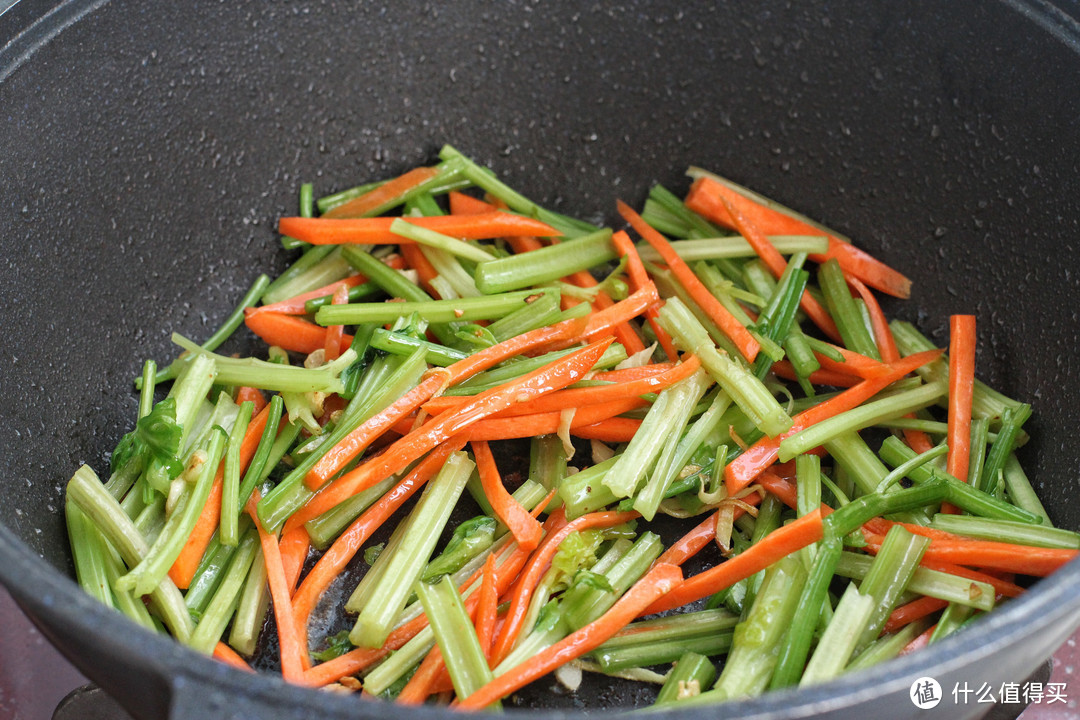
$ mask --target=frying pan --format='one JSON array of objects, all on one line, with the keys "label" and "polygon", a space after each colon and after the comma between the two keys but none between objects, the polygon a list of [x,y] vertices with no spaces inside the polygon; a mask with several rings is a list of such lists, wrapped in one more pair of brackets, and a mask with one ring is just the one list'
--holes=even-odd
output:
[{"label": "frying pan", "polygon": [[[1080,403],[1075,389],[1080,263],[1076,256],[1080,146],[1080,31],[1068,13],[1040,0],[975,1],[641,2],[342,2],[23,0],[0,15],[0,233],[4,258],[0,265],[0,437],[0,579],[58,648],[137,717],[375,717],[382,706],[287,686],[269,676],[246,676],[136,628],[83,596],[74,583],[61,512],[63,484],[80,462],[100,467],[136,412],[131,380],[145,357],[171,358],[170,331],[205,338],[260,270],[279,271],[288,261],[275,242],[274,218],[293,211],[300,181],[328,192],[430,161],[439,145],[450,141],[544,204],[597,221],[610,220],[616,196],[638,204],[653,181],[684,191],[683,169],[692,163],[714,169],[833,226],[915,280],[913,299],[887,308],[943,343],[949,313],[979,314],[979,375],[1036,407],[1022,459],[1057,525],[1080,530],[1080,504],[1075,499]],[[1080,566],[1073,564],[971,627],[925,652],[820,687],[671,715],[758,718],[972,716],[985,708],[944,702],[932,711],[918,711],[906,697],[913,679],[932,675],[943,687],[1022,680],[1080,623]],[[588,702],[612,708],[633,703],[642,691],[609,682],[570,697],[543,686],[544,718],[566,717]],[[445,709],[396,711],[420,718],[448,718]],[[241,332],[228,350],[252,349],[252,339]]]}]

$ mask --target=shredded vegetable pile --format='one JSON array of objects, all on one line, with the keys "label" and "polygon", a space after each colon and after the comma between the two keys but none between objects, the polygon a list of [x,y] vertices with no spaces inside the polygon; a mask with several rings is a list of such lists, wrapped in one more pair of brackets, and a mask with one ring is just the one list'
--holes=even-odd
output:
[{"label": "shredded vegetable pile", "polygon": [[[942,640],[1077,555],[1080,535],[1053,527],[1016,458],[1031,409],[976,380],[976,327],[972,315],[951,315],[948,348],[939,350],[910,323],[886,320],[876,293],[905,299],[911,282],[840,235],[724,179],[693,167],[686,199],[654,186],[639,213],[621,201],[615,209],[626,230],[604,229],[538,206],[449,145],[434,165],[315,200],[310,184],[301,188],[299,216],[278,221],[284,247],[300,255],[276,280],[260,277],[221,329],[202,345],[175,334],[181,354],[163,369],[148,360],[140,377],[138,422],[112,452],[107,482],[84,465],[67,485],[66,514],[78,580],[88,592],[142,625],[243,669],[260,646],[275,647],[284,680],[412,703],[437,702],[463,709],[494,707],[551,672],[573,690],[585,670],[657,684],[656,703],[691,705],[759,695],[770,689],[821,683]],[[242,325],[268,345],[251,358],[213,352]],[[352,626],[340,635],[325,632],[326,603]],[[516,446],[530,459],[507,462]]]}]

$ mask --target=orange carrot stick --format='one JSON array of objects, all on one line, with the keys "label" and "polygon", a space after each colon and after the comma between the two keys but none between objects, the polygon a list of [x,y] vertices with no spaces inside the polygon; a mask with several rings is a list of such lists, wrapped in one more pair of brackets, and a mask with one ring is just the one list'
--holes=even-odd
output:
[{"label": "orange carrot stick", "polygon": [[733,342],[748,362],[753,362],[760,348],[759,344],[750,333],[720,302],[701,282],[685,262],[679,257],[666,238],[650,226],[631,208],[621,201],[617,201],[618,212],[650,246],[654,248],[669,267],[680,284],[690,295],[694,301]]},{"label": "orange carrot stick", "polygon": [[[489,441],[533,437],[544,434],[557,434],[563,418],[561,412],[549,412],[511,417],[494,417],[481,420],[471,426],[467,432],[471,440],[482,440]],[[628,420],[614,416],[647,405],[646,401],[637,398],[577,408],[570,423],[570,433],[576,435],[581,428],[589,427],[608,420]],[[640,421],[636,421],[634,428],[640,426]],[[623,425],[624,430],[631,426]]]},{"label": "orange carrot stick", "polygon": [[[700,362],[695,355],[688,355],[682,363],[669,367],[666,372],[652,374],[637,380],[625,381],[616,384],[560,390],[522,405],[514,415],[561,411],[566,409],[632,398],[649,393],[658,392],[693,374],[700,366]],[[423,409],[433,415],[459,407],[469,400],[469,396],[441,396],[425,403]]]},{"label": "orange carrot stick", "polygon": [[491,212],[497,208],[481,199],[475,198],[459,191],[450,191],[449,198],[450,213],[453,215],[477,215]]},{"label": "orange carrot stick", "polygon": [[543,535],[541,524],[530,516],[527,510],[518,503],[503,485],[495,460],[487,443],[483,441],[472,441],[472,447],[477,469],[483,490],[496,516],[510,531],[515,540],[522,549],[531,550],[537,547]]},{"label": "orange carrot stick", "polygon": [[915,600],[895,608],[887,620],[883,628],[883,633],[893,633],[907,625],[945,608],[949,603],[944,600],[927,596],[923,596]]},{"label": "orange carrot stick", "polygon": [[651,614],[673,609],[711,595],[724,589],[743,579],[751,576],[792,553],[823,538],[822,512],[817,509],[774,531],[739,554],[711,568],[686,579],[680,586],[648,607],[644,614]]},{"label": "orange carrot stick", "polygon": [[251,673],[255,672],[242,657],[238,653],[225,643],[219,641],[216,645],[213,652],[213,656],[219,660],[238,669]]},{"label": "orange carrot stick", "polygon": [[[786,266],[786,262],[780,253],[767,238],[764,232],[735,206],[735,198],[742,197],[719,184],[717,184],[717,197],[728,212],[736,230],[744,237],[759,257],[776,277],[780,277]],[[835,323],[824,306],[819,303],[809,292],[804,292],[799,305],[819,329],[831,338],[838,339],[840,335]]]},{"label": "orange carrot stick", "polygon": [[384,453],[369,460],[326,486],[289,520],[290,523],[303,523],[332,508],[345,499],[390,475],[400,471],[421,455],[480,420],[515,404],[524,402],[577,381],[597,362],[611,342],[610,338],[592,344],[512,381],[481,393],[470,403],[455,412],[445,414],[394,442]]},{"label": "orange carrot stick", "polygon": [[948,420],[947,433],[948,454],[947,459],[947,472],[961,480],[967,482],[970,452],[972,399],[973,395],[976,338],[975,331],[975,317],[971,315],[951,315],[950,320]]},{"label": "orange carrot stick", "polygon": [[303,526],[291,529],[288,533],[283,533],[279,542],[279,550],[286,579],[287,587],[291,596],[295,589],[311,546],[309,534]]},{"label": "orange carrot stick", "polygon": [[[342,344],[341,340],[344,334],[344,325],[333,325],[326,328],[324,344],[325,361],[331,361],[335,360],[340,356],[342,349]],[[342,284],[334,291],[331,303],[337,305],[348,304],[348,288]]]},{"label": "orange carrot stick", "polygon": [[846,280],[858,293],[866,306],[871,322],[876,346],[883,362],[889,363],[900,359],[900,355],[886,317],[872,291],[859,279],[850,275],[845,275]]},{"label": "orange carrot stick", "polygon": [[[930,542],[924,555],[924,561],[940,562],[1015,573],[1021,575],[1042,577],[1052,573],[1080,554],[1080,550],[1071,549],[1043,548],[991,541],[973,540],[949,540],[934,538]],[[880,549],[881,537],[867,534],[867,551],[876,552]]]},{"label": "orange carrot stick", "polygon": [[[381,217],[346,219],[329,219],[325,216],[321,218],[284,217],[279,220],[278,228],[281,233],[315,245],[336,244],[414,244],[412,240],[391,232],[390,227],[397,218]],[[403,218],[408,223],[446,235],[467,240],[488,239],[513,236],[554,236],[560,234],[553,228],[539,220],[500,211],[492,211],[481,214],[467,215],[451,215]]]},{"label": "orange carrot stick", "polygon": [[[246,313],[244,322],[247,327],[269,345],[280,347],[288,351],[309,354],[320,348],[325,348],[327,329],[296,316],[273,312]],[[343,334],[340,343],[342,351],[352,343],[352,335]]]},{"label": "orange carrot stick", "polygon": [[612,442],[616,443],[629,442],[640,427],[641,421],[636,419],[617,417],[610,418],[580,427],[571,427],[572,434],[582,439],[593,439],[603,442]]},{"label": "orange carrot stick", "polygon": [[657,564],[633,586],[602,616],[482,687],[459,703],[459,707],[465,709],[480,709],[534,681],[558,667],[593,650],[631,622],[645,608],[677,587],[682,579],[682,571],[675,565]]},{"label": "orange carrot stick", "polygon": [[[627,271],[631,291],[636,291],[650,281],[636,248],[625,231],[618,231],[612,235],[612,241],[620,255],[627,257]],[[645,316],[667,357],[672,360],[678,357],[677,350],[671,337],[659,322],[659,308],[663,303],[659,303],[646,309]]]},{"label": "orange carrot stick", "polygon": [[888,366],[890,372],[883,376],[867,380],[799,414],[794,418],[791,429],[774,438],[764,437],[736,458],[724,468],[725,482],[730,494],[734,494],[749,484],[766,468],[774,462],[779,453],[780,442],[785,438],[830,417],[858,406],[893,382],[940,356],[940,349],[914,354]]},{"label": "orange carrot stick", "polygon": [[287,580],[276,537],[265,530],[259,520],[256,507],[260,494],[256,488],[247,504],[246,510],[254,522],[259,534],[278,633],[282,674],[286,681],[295,682],[302,681],[308,658],[307,649],[301,644],[295,623]]},{"label": "orange carrot stick", "polygon": [[362,275],[353,275],[340,280],[336,281],[311,291],[274,303],[245,309],[245,316],[268,312],[272,312],[290,315],[303,315],[307,313],[306,306],[307,301],[333,294],[341,287],[350,289],[364,283],[368,280]]},{"label": "orange carrot stick", "polygon": [[495,554],[491,554],[487,559],[482,569],[482,577],[476,614],[475,627],[480,646],[490,664],[495,636],[495,631],[498,612],[498,596],[496,582]]},{"label": "orange carrot stick", "polygon": [[613,527],[641,516],[636,512],[595,512],[584,515],[566,524],[564,511],[561,507],[551,515],[545,525],[547,532],[543,542],[531,556],[526,569],[515,585],[504,623],[494,644],[492,655],[496,664],[502,661],[513,648],[522,629],[532,594],[563,540],[573,532],[586,529]]},{"label": "orange carrot stick", "polygon": [[[812,372],[807,378],[812,384],[817,385],[846,388],[854,386],[865,380],[857,376],[823,369]],[[797,380],[798,376],[790,362],[786,360],[774,362],[771,369],[778,377],[792,381]]]},{"label": "orange carrot stick", "polygon": [[[857,277],[869,286],[896,297],[906,298],[910,296],[911,281],[900,273],[850,243],[842,241],[834,236],[826,234],[829,243],[827,253],[810,255],[811,260],[821,263],[835,257],[846,274]],[[767,207],[744,195],[729,190],[728,198],[764,235],[811,235],[818,236],[825,234],[821,229],[773,208]],[[719,200],[719,191],[727,188],[710,178],[700,178],[694,182],[685,201],[687,207],[710,220],[725,227],[735,229],[735,224],[726,208]]]},{"label": "orange carrot stick", "polygon": [[376,188],[358,197],[352,199],[324,213],[322,218],[353,218],[362,217],[374,211],[427,181],[438,174],[438,169],[433,167],[420,167],[409,171],[398,177],[388,181]]},{"label": "orange carrot stick", "polygon": [[267,401],[263,393],[256,388],[246,386],[242,386],[238,388],[235,401],[238,406],[244,402],[249,401],[253,403],[253,413],[257,415],[266,406]]},{"label": "orange carrot stick", "polygon": [[[170,569],[169,576],[179,589],[187,589],[193,579],[198,566],[219,524],[224,471],[222,463],[217,470],[209,496],[189,537],[180,553]],[[269,410],[264,407],[249,424],[242,439],[240,449],[240,470],[243,472],[256,451],[268,418]]]},{"label": "orange carrot stick", "polygon": [[[645,348],[644,343],[628,321],[614,325],[612,329],[617,341],[624,346],[629,355],[639,352]],[[598,285],[598,281],[587,271],[582,270],[563,278],[564,282],[583,288],[590,288]],[[598,311],[613,306],[614,302],[606,292],[600,290],[595,296],[592,306],[594,310]],[[582,302],[569,295],[562,295],[562,306],[565,310]]]},{"label": "orange carrot stick", "polygon": [[584,329],[578,337],[550,343],[536,350],[544,352],[563,349],[583,340],[592,341],[598,338],[612,335],[614,327],[641,314],[649,307],[660,300],[654,284],[650,281],[647,286],[636,291],[626,298],[607,308],[594,312],[587,317]]},{"label": "orange carrot stick", "polygon": [[505,360],[551,342],[579,336],[585,325],[584,318],[559,323],[520,335],[474,353],[442,370],[431,373],[417,386],[387,408],[363,423],[321,458],[304,479],[310,489],[319,489],[347,464],[362,453],[371,443],[397,422],[417,408],[445,385],[451,385],[464,380]]},{"label": "orange carrot stick", "polygon": [[936,623],[913,640],[900,651],[898,656],[903,656],[922,649],[928,646],[931,638],[936,628]]},{"label": "orange carrot stick", "polygon": [[416,271],[419,282],[428,293],[437,298],[441,297],[431,282],[439,273],[417,245],[401,244],[399,248],[399,252],[409,267]]},{"label": "orange carrot stick", "polygon": [[412,676],[395,699],[397,703],[404,705],[420,705],[434,692],[434,687],[445,667],[440,647],[436,644],[426,655]]}]

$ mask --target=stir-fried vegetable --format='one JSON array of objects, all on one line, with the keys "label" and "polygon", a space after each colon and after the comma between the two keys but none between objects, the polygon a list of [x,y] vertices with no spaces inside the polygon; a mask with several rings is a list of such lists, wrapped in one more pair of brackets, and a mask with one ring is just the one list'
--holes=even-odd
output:
[{"label": "stir-fried vegetable", "polygon": [[[888,322],[873,290],[907,298],[911,282],[843,237],[729,181],[696,168],[687,200],[654,186],[640,213],[621,201],[615,209],[643,241],[539,207],[449,145],[436,164],[315,200],[304,184],[299,216],[279,219],[284,246],[302,253],[276,281],[260,275],[223,327],[202,345],[174,335],[182,353],[161,371],[149,360],[140,376],[139,417],[115,449],[106,483],[84,466],[68,484],[66,513],[78,581],[101,602],[204,653],[244,668],[263,632],[274,633],[284,679],[309,686],[336,685],[407,703],[452,699],[459,708],[498,708],[510,694],[550,672],[594,671],[659,682],[657,705],[702,704],[829,680],[934,642],[1023,591],[1024,579],[1047,575],[1080,553],[1080,534],[1053,527],[1017,458],[1031,409],[978,382],[975,316],[952,315],[947,356],[909,323]],[[213,353],[242,323],[269,346],[244,358]],[[681,568],[714,542],[719,549],[704,571]],[[329,637],[325,629],[347,613],[353,629]]]}]

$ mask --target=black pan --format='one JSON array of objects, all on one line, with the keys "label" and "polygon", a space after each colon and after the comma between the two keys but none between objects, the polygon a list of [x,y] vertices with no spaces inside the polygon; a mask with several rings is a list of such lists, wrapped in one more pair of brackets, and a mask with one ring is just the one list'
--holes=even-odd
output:
[{"label": "black pan", "polygon": [[[0,15],[0,243],[0,323],[5,341],[0,350],[0,467],[0,580],[81,670],[116,696],[137,717],[367,717],[384,712],[381,706],[285,686],[271,677],[245,676],[135,628],[82,595],[73,582],[61,511],[63,484],[82,461],[100,467],[135,413],[130,381],[145,357],[170,358],[169,332],[205,338],[259,272],[286,266],[273,229],[276,216],[294,211],[298,183],[311,180],[324,193],[427,162],[442,143],[452,142],[543,203],[585,217],[610,220],[615,197],[639,204],[653,180],[683,191],[686,165],[710,167],[835,227],[915,280],[913,299],[889,308],[941,341],[950,312],[979,314],[980,375],[1037,410],[1022,458],[1057,524],[1080,530],[1080,504],[1075,501],[1080,403],[1075,389],[1080,267],[1075,252],[1079,215],[1080,32],[1071,17],[1040,0],[731,2],[516,3],[166,2],[155,0],[24,0]],[[1080,566],[1072,565],[966,631],[921,654],[824,686],[682,716],[914,718],[907,688],[920,675],[936,676],[944,687],[1024,679],[1080,622]],[[590,698],[616,707],[634,701],[633,692],[611,685]],[[984,708],[945,700],[935,716],[962,719]],[[580,701],[543,690],[557,708],[541,715],[560,717]],[[421,708],[407,714],[445,718],[447,712]]]}]

